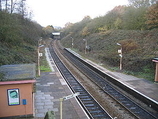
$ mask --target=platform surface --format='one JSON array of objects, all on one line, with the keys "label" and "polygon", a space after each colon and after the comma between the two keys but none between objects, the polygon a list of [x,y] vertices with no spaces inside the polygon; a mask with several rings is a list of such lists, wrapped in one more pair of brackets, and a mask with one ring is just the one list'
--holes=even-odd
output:
[{"label": "platform surface", "polygon": [[[37,91],[35,95],[35,117],[39,119],[43,119],[47,111],[54,111],[56,119],[59,119],[60,117],[59,100],[59,98],[72,94],[66,82],[61,75],[50,56],[49,49],[46,49],[47,59],[49,62],[50,67],[51,65],[52,72],[42,72],[40,77],[36,79],[38,80],[37,81],[36,85]],[[145,79],[135,77],[131,75],[127,75],[119,72],[114,72],[110,71],[95,63],[87,59],[86,60],[87,62],[96,67],[102,71],[110,75],[121,82],[148,97],[152,100],[158,103],[158,84],[147,80]],[[74,97],[72,99],[64,101],[63,104],[63,118],[66,119],[88,119],[88,118]]]},{"label": "platform surface", "polygon": [[[63,78],[55,65],[55,64],[49,55],[48,49],[46,49],[47,55],[47,61],[48,59],[52,70],[52,72],[41,72],[41,76],[37,78],[36,88],[35,99],[35,118],[40,119],[44,119],[44,117],[47,111],[54,111],[56,119],[60,119],[60,103],[59,99],[65,96],[72,94],[66,82]],[[63,110],[62,108],[63,115],[63,119],[88,119],[88,118],[84,112],[75,98],[74,98],[67,100],[63,101]]]},{"label": "platform surface", "polygon": [[[102,71],[110,75],[116,79],[117,80],[134,89],[146,96],[150,98],[152,100],[158,103],[158,83],[155,83],[151,81],[141,78],[138,78],[134,76],[125,74],[123,73],[118,72],[114,72],[110,71],[105,68],[104,68],[101,66],[87,59],[86,61],[92,65],[96,67]],[[154,76],[153,77],[154,79]]]}]

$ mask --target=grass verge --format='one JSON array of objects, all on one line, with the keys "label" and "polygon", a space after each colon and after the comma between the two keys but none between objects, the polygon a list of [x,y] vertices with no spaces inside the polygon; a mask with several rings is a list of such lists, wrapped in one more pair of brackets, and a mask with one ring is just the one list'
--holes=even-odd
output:
[{"label": "grass verge", "polygon": [[[40,57],[40,62],[41,66],[40,64],[40,70],[43,72],[51,72],[51,68],[50,68],[45,55],[41,56],[43,57]],[[44,50],[42,50],[43,54],[44,54],[45,54]]]}]

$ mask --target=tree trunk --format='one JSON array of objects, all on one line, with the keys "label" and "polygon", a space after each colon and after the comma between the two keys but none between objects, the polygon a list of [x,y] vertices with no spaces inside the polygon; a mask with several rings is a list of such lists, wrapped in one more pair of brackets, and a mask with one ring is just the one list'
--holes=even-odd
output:
[{"label": "tree trunk", "polygon": [[1,0],[0,1],[0,11],[2,11],[2,9]]},{"label": "tree trunk", "polygon": [[10,11],[12,15],[13,9],[13,0],[11,0],[11,11]]}]

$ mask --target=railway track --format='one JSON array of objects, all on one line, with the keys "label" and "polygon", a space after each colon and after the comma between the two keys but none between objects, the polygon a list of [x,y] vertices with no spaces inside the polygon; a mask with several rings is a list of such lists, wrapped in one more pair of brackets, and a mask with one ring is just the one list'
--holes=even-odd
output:
[{"label": "railway track", "polygon": [[85,74],[97,85],[106,93],[108,94],[119,103],[124,106],[127,110],[134,114],[137,118],[144,119],[157,119],[158,117],[158,116],[151,113],[147,111],[141,107],[132,100],[126,96],[124,95],[113,87],[113,86],[108,83],[105,78],[101,76],[92,70],[87,66],[78,60],[70,53],[66,51],[65,54],[69,59],[72,62]]},{"label": "railway track", "polygon": [[112,118],[102,107],[92,96],[92,95],[89,94],[84,88],[76,79],[65,66],[61,61],[57,55],[52,47],[49,47],[51,56],[53,57],[55,63],[63,76],[74,93],[77,92],[78,92],[81,94],[77,97],[79,101],[91,119],[112,119]]},{"label": "railway track", "polygon": [[[97,85],[106,93],[112,97],[114,99],[120,104],[133,114],[134,114],[135,117],[139,119],[157,119],[158,117],[155,115],[154,115],[140,107],[140,106],[130,99],[118,91],[111,85],[106,81],[104,77],[101,76],[92,70],[87,66],[77,59],[69,52],[68,53],[65,49],[64,54],[70,60],[83,72]],[[105,119],[107,118],[105,117],[110,114],[103,115],[102,113],[106,110],[98,110],[98,105],[100,106],[99,104],[95,105],[96,104],[92,101],[94,100],[89,99],[89,96],[93,97],[87,92],[88,94],[82,93],[83,90],[84,93],[85,89],[83,88],[82,90],[81,85],[82,86],[77,80],[73,80],[76,78],[68,71],[70,70],[66,70],[66,66],[65,68],[60,68],[62,64],[62,63],[56,63],[59,65],[57,65],[60,71],[64,70],[62,74],[67,74],[64,76],[70,86],[74,92],[80,92],[81,95],[78,97],[80,101],[84,107],[91,118]],[[53,59],[54,59],[54,57],[56,62],[60,62],[57,60],[59,60],[55,54],[54,50],[52,54]],[[96,114],[100,114],[98,115],[94,115],[93,117],[93,113]],[[50,46],[51,51],[53,50]],[[108,118],[107,119],[111,118],[111,116]]]}]

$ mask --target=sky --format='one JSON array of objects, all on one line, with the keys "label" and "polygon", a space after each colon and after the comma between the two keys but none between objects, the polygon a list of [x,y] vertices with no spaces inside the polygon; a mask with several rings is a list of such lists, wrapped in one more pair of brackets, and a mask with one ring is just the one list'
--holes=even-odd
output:
[{"label": "sky", "polygon": [[48,26],[49,25],[64,27],[66,23],[70,22],[71,23],[75,23],[81,21],[84,17],[88,15],[89,16],[92,18],[93,18],[105,15],[108,11],[112,10],[115,6],[122,5],[126,5],[128,4],[128,0],[26,0],[25,2],[33,12],[33,17],[32,19],[44,27]]}]

